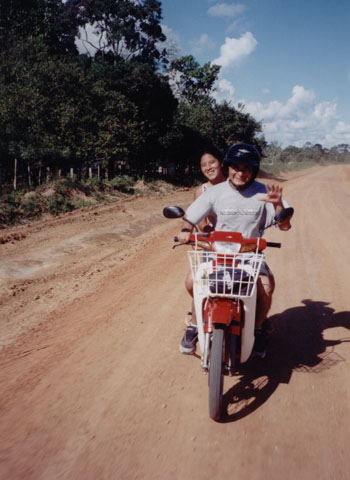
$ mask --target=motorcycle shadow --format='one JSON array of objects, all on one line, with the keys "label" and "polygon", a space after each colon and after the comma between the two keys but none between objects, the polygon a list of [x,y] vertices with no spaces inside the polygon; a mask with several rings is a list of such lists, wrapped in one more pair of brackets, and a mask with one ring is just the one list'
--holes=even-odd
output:
[{"label": "motorcycle shadow", "polygon": [[350,312],[346,311],[336,313],[327,302],[306,299],[300,302],[304,305],[288,309],[281,313],[270,317],[276,330],[269,336],[266,358],[262,359],[257,357],[249,359],[245,364],[240,365],[235,380],[235,384],[223,395],[223,416],[221,422],[226,423],[236,421],[250,414],[267,401],[281,383],[289,383],[293,371],[319,373],[334,366],[345,359],[335,351],[335,346],[350,341],[350,337],[334,340],[324,340],[323,331],[330,328],[343,327],[350,329]]}]

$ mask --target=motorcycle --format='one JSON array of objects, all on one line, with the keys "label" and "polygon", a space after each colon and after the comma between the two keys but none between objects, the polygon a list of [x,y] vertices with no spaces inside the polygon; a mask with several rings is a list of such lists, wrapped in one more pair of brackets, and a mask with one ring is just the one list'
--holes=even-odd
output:
[{"label": "motorcycle", "polygon": [[[225,375],[234,375],[239,364],[245,362],[250,358],[254,344],[254,340],[257,293],[257,282],[264,256],[263,252],[266,247],[280,248],[282,244],[268,241],[261,237],[263,230],[258,238],[245,238],[238,232],[215,231],[208,233],[199,232],[197,227],[184,217],[185,213],[181,207],[172,206],[163,208],[163,213],[166,218],[181,218],[191,224],[194,230],[188,243],[175,244],[173,248],[182,245],[192,245],[192,251],[187,251],[193,279],[193,294],[198,330],[198,341],[201,352],[201,366],[203,374],[209,374],[208,382],[209,388],[209,417],[216,421],[221,420],[224,379]],[[290,206],[277,214],[271,226],[292,217],[294,210]],[[173,241],[179,242],[176,236]]]}]

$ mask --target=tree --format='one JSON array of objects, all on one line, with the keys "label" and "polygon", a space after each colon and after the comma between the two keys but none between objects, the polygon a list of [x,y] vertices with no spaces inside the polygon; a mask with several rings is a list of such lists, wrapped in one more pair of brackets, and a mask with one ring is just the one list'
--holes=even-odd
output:
[{"label": "tree", "polygon": [[[115,58],[123,58],[127,60],[137,57],[152,64],[165,58],[165,51],[158,51],[158,43],[166,40],[160,25],[161,15],[161,3],[156,0],[141,0],[137,1],[129,0],[67,0],[67,6],[71,16],[78,19],[81,29],[80,37],[98,52],[104,54],[111,51]],[[97,42],[92,42],[87,29],[88,25],[93,27],[93,33],[97,38]]]},{"label": "tree", "polygon": [[276,163],[280,160],[282,151],[282,149],[278,144],[278,142],[274,141],[264,147],[264,155],[266,158],[265,163],[268,163],[272,165]]},{"label": "tree", "polygon": [[8,45],[15,41],[31,37],[41,37],[42,41],[48,46],[48,53],[52,53],[77,54],[77,49],[75,43],[75,39],[78,29],[78,24],[75,18],[68,15],[67,5],[60,0],[1,0],[0,5],[0,38],[2,49],[6,49]]},{"label": "tree", "polygon": [[298,159],[299,155],[302,151],[302,149],[298,147],[292,145],[288,145],[283,151],[280,157],[281,161],[286,164],[290,163],[294,163],[299,160]]},{"label": "tree", "polygon": [[179,105],[175,121],[177,132],[181,132],[185,147],[181,162],[190,163],[196,168],[198,161],[198,153],[204,143],[211,144],[224,154],[228,147],[233,143],[240,142],[256,143],[256,134],[261,131],[261,125],[249,114],[243,112],[243,106],[238,110],[226,102],[218,104],[212,96],[220,69],[219,66],[207,63],[202,66],[191,56],[185,56],[171,61],[168,73],[175,96],[179,99]]},{"label": "tree", "polygon": [[221,67],[217,65],[212,65],[208,62],[201,67],[199,63],[195,60],[193,56],[189,55],[171,61],[168,71],[171,83],[172,83],[174,91],[176,97],[183,101],[193,104],[204,99],[208,100],[210,95],[213,91],[215,82],[216,82]]},{"label": "tree", "polygon": [[261,124],[254,119],[249,113],[245,113],[242,105],[240,110],[235,108],[228,102],[224,102],[214,106],[214,126],[212,134],[214,142],[220,148],[225,150],[230,146],[235,143],[243,142],[257,145],[257,133],[261,132]]},{"label": "tree", "polygon": [[[48,52],[49,48],[41,37],[29,37],[25,39],[20,39],[0,53],[0,129],[3,133],[6,142],[7,158],[10,163],[14,157],[26,163],[30,167],[39,167],[43,164],[52,165],[60,159],[69,158],[72,154],[73,145],[68,139],[74,136],[71,132],[81,130],[77,124],[82,121],[83,116],[81,111],[77,114],[81,106],[87,104],[84,98],[84,70],[83,65],[78,57],[74,60],[61,56],[50,56]],[[66,134],[68,128],[71,134]]]},{"label": "tree", "polygon": [[159,160],[161,145],[159,140],[168,130],[172,124],[177,102],[172,93],[166,77],[154,71],[153,66],[136,58],[129,61],[120,58],[115,60],[112,54],[103,55],[99,53],[92,61],[90,75],[96,82],[103,78],[107,89],[113,92],[119,92],[135,106],[135,118],[142,127],[143,142],[141,151],[139,142],[129,145],[133,155],[128,157],[133,169],[141,173],[147,170],[155,170]]},{"label": "tree", "polygon": [[[172,135],[167,135],[166,140],[168,143],[168,150],[173,157],[175,162],[179,166],[190,166],[192,170],[197,171],[199,167],[199,154],[204,145],[211,146],[220,152],[222,158],[230,145],[234,143],[243,142],[251,143],[255,145],[261,150],[256,134],[261,131],[261,125],[253,119],[250,115],[237,110],[227,103],[218,105],[215,101],[208,97],[202,97],[200,101],[193,103],[183,101],[179,103],[175,119],[175,124],[172,130]],[[179,151],[179,145],[181,145],[181,151]]]},{"label": "tree", "polygon": [[346,144],[339,144],[337,145],[332,147],[329,151],[328,155],[331,160],[335,162],[349,162],[350,160],[350,145]]}]

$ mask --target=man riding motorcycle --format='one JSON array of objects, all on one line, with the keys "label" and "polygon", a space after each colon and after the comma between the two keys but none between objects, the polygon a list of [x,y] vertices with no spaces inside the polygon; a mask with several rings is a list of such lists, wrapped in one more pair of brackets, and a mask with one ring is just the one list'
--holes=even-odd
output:
[{"label": "man riding motorcycle", "polygon": [[[224,165],[228,170],[228,180],[210,188],[191,204],[186,213],[186,218],[193,224],[197,224],[212,211],[218,216],[215,230],[240,232],[246,238],[261,236],[263,230],[273,222],[274,216],[287,206],[286,202],[282,199],[282,189],[277,185],[266,186],[256,180],[260,165],[260,154],[254,146],[244,143],[231,145],[225,156]],[[262,266],[257,286],[257,308],[254,353],[263,357],[265,356],[265,341],[264,330],[266,317],[271,305],[273,292],[275,287],[274,278],[265,261]],[[192,322],[187,328],[180,345],[181,353],[190,354],[195,351],[198,337],[195,316],[193,316]],[[180,242],[188,242],[192,229],[190,225],[183,228],[178,236]],[[281,230],[287,230],[291,227],[289,219],[277,224]]]}]

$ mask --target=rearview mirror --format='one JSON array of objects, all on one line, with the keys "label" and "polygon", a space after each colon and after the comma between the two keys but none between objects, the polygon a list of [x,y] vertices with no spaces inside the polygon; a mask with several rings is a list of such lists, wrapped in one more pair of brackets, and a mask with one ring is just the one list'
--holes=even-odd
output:
[{"label": "rearview mirror", "polygon": [[163,210],[163,215],[167,218],[171,219],[172,218],[180,218],[184,216],[185,214],[184,210],[180,207],[176,206],[168,206],[170,207],[165,207]]},{"label": "rearview mirror", "polygon": [[274,219],[277,223],[281,223],[286,220],[289,219],[291,219],[294,213],[294,208],[290,207],[282,209],[278,214],[275,215]]}]

